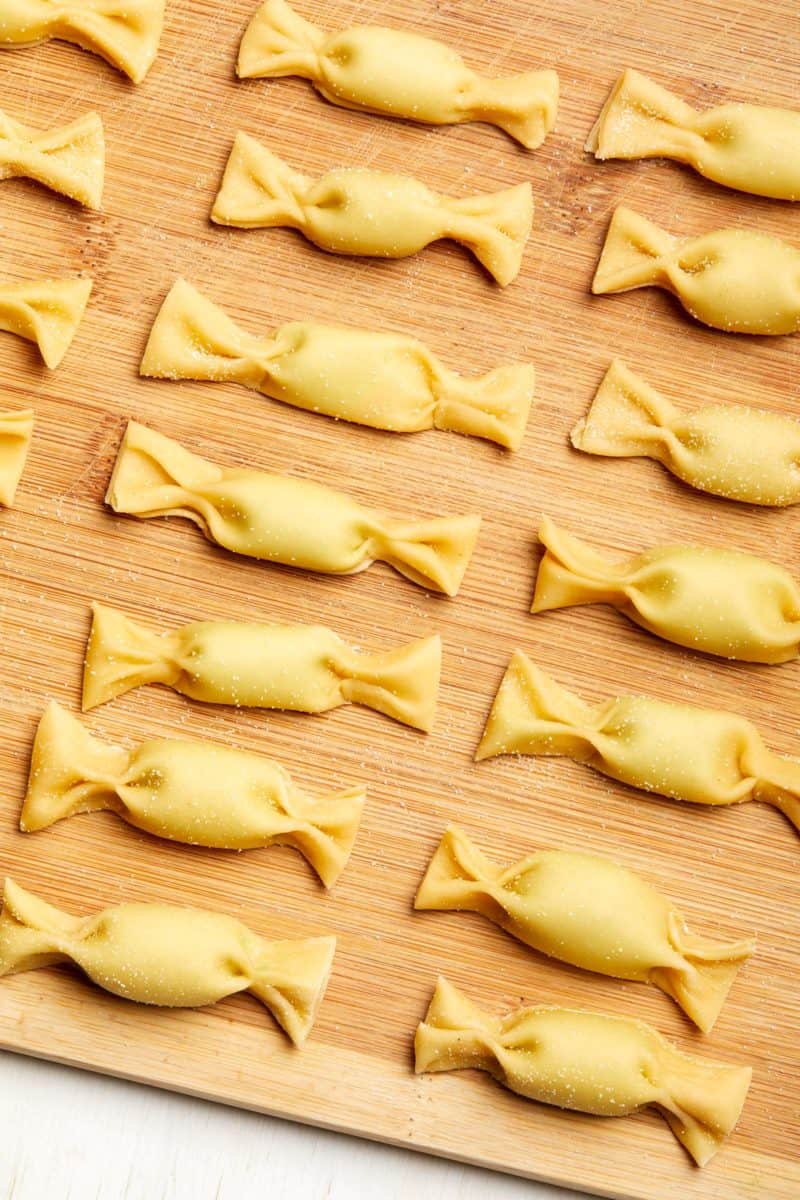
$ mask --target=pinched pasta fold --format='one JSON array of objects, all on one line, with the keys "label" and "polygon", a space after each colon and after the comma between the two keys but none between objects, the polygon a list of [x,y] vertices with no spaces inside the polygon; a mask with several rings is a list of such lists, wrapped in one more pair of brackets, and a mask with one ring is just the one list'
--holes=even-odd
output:
[{"label": "pinched pasta fold", "polygon": [[617,80],[584,147],[599,160],[617,159],[668,158],[687,164],[704,177],[731,188],[758,195],[787,200],[800,200],[800,113],[779,108],[742,103],[724,103],[700,113],[670,91],[636,70],[628,69]]},{"label": "pinched pasta fold", "polygon": [[138,1003],[166,1007],[192,1008],[210,1005],[238,992],[249,991],[267,1008],[295,1045],[302,1045],[311,1030],[329,979],[337,938],[330,936],[268,942],[228,915],[155,903],[130,903],[111,907],[81,918],[60,911],[6,877],[0,921],[0,976],[67,962],[75,964],[94,984],[113,994]]},{"label": "pinched pasta fold", "polygon": [[206,621],[185,625],[170,633],[155,633],[117,610],[95,603],[85,662],[83,685],[83,710],[88,710],[145,684],[160,683],[192,699],[207,703],[319,713],[350,703],[361,704],[428,733],[432,727],[438,695],[441,665],[441,640],[436,634],[384,653],[368,653],[351,648],[335,632],[320,626],[258,624],[227,621]]},{"label": "pinched pasta fold", "polygon": [[18,485],[27,460],[34,426],[34,415],[32,409],[0,413],[0,504],[9,507],[13,505]]},{"label": "pinched pasta fold", "polygon": [[795,332],[800,326],[800,251],[778,238],[743,228],[726,228],[692,238],[677,238],[628,208],[617,207],[610,224],[591,289],[596,294],[616,293],[653,285],[673,293],[690,316],[707,325],[723,331],[759,335],[779,335]]},{"label": "pinched pasta fold", "polygon": [[526,1098],[570,1110],[607,1117],[629,1115],[647,1107],[655,1107],[699,1167],[707,1164],[736,1125],[750,1085],[753,1070],[744,1066],[725,1064],[681,1052],[649,1025],[636,1020],[585,1011],[544,1006],[520,1008],[501,1018],[484,1012],[444,978],[439,978],[425,1018],[415,1033],[416,1073],[474,1068],[488,1072],[510,1090]]},{"label": "pinched pasta fold", "polygon": [[747,719],[733,713],[635,695],[621,695],[594,706],[585,703],[536,666],[523,652],[516,650],[498,690],[476,756],[477,761],[507,754],[564,756],[633,787],[694,804],[724,806],[755,800],[776,806],[800,831],[800,762],[769,751],[756,727]]},{"label": "pinched pasta fold", "polygon": [[53,39],[71,42],[101,57],[137,84],[145,77],[157,54],[164,18],[165,0],[4,0],[0,14],[0,49],[23,47]]},{"label": "pinched pasta fold", "polygon": [[93,111],[67,125],[41,132],[28,128],[0,110],[0,180],[18,177],[28,178],[91,209],[100,209],[104,179],[105,153],[103,126],[100,116]]},{"label": "pinched pasta fold", "polygon": [[676,644],[729,659],[774,664],[796,659],[800,650],[800,588],[782,566],[744,552],[713,547],[678,545],[659,546],[622,562],[610,562],[582,540],[558,528],[549,518],[543,517],[538,534],[546,549],[538,570],[532,613],[579,605],[608,604],[649,632]]},{"label": "pinched pasta fold", "polygon": [[19,284],[0,284],[0,329],[36,343],[47,368],[54,369],[61,363],[77,331],[92,289],[92,281],[86,277],[54,280],[44,280]]},{"label": "pinched pasta fold", "polygon": [[694,488],[733,500],[769,506],[786,506],[800,502],[800,421],[784,415],[731,404],[714,404],[684,414],[618,359],[612,362],[586,415],[571,431],[572,446],[587,453],[613,457],[649,457]]},{"label": "pinched pasta fold", "polygon": [[503,287],[519,274],[523,251],[532,227],[533,201],[529,182],[499,192],[458,199],[433,193],[424,183],[410,176],[361,168],[331,170],[317,180],[292,170],[280,158],[249,135],[238,132],[210,217],[217,224],[247,228],[286,226],[297,229],[316,246],[330,253],[397,259],[417,253],[436,240],[449,239],[462,243]]},{"label": "pinched pasta fold", "polygon": [[363,506],[345,494],[308,480],[242,468],[224,468],[188,451],[177,442],[135,422],[128,423],[105,499],[115,512],[142,517],[185,516],[199,526],[208,539],[236,553],[316,571],[338,574],[355,574],[380,559],[417,584],[453,596],[458,592],[478,535],[481,518],[476,515],[404,521]]},{"label": "pinched pasta fold", "polygon": [[512,450],[520,447],[534,396],[534,366],[522,363],[496,368],[480,378],[466,379],[444,367],[423,343],[407,335],[304,322],[288,323],[268,337],[256,338],[244,332],[218,307],[181,278],[173,286],[156,317],[139,370],[144,377],[238,382],[283,403],[343,420],[403,434],[433,428],[452,430],[490,440]]},{"label": "pinched pasta fold", "polygon": [[328,35],[294,11],[285,0],[266,0],[254,14],[240,45],[237,72],[240,78],[298,76],[311,80],[318,92],[331,102],[346,108],[440,125],[476,121],[497,125],[529,149],[538,147],[555,124],[559,90],[558,76],[553,70],[539,70],[500,79],[482,78],[467,67],[460,55],[441,42],[404,30],[362,25]]},{"label": "pinched pasta fold", "polygon": [[425,910],[454,910],[478,912],[533,949],[572,965],[612,977],[654,984],[674,999],[703,1032],[711,1030],[739,968],[755,949],[755,938],[724,942],[691,934],[679,910],[639,876],[605,857],[562,850],[540,850],[504,869],[490,862],[459,827],[449,826],[431,860],[415,900],[415,908]]},{"label": "pinched pasta fold", "polygon": [[151,738],[130,751],[94,737],[72,716],[53,701],[42,716],[35,739],[26,794],[20,818],[22,832],[35,832],[77,814],[109,810],[134,827],[157,837],[193,845],[238,851],[280,844],[299,850],[328,888],[334,884],[346,865],[356,837],[367,793],[362,785],[315,799],[296,786],[283,766],[260,755],[208,742]]}]

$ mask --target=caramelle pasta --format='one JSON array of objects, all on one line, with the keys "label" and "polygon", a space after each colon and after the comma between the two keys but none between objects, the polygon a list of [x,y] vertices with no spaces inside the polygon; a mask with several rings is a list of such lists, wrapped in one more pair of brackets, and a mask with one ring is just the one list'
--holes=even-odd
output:
[{"label": "caramelle pasta", "polygon": [[744,228],[726,228],[695,237],[675,237],[627,207],[617,207],[610,224],[591,288],[595,294],[617,293],[648,286],[662,287],[675,295],[686,311],[700,322],[723,331],[759,335],[777,335],[795,332],[800,326],[800,251],[778,238]]},{"label": "caramelle pasta", "polygon": [[292,170],[279,157],[248,135],[238,132],[210,217],[218,224],[244,228],[289,227],[297,229],[317,247],[331,253],[398,259],[417,253],[436,240],[449,239],[462,243],[503,287],[519,274],[523,251],[532,227],[533,201],[529,182],[498,192],[459,199],[434,193],[423,182],[410,176],[360,168],[331,170],[317,180]]},{"label": "caramelle pasta", "polygon": [[523,362],[497,368],[480,377],[468,379],[445,367],[420,340],[401,334],[302,321],[284,325],[269,336],[254,337],[237,326],[225,312],[181,278],[173,286],[155,319],[140,368],[142,376],[237,382],[283,403],[341,420],[404,434],[436,427],[491,440],[508,449],[520,448],[534,395],[534,367]]},{"label": "caramelle pasta", "polygon": [[582,540],[565,532],[546,517],[540,523],[539,538],[547,550],[539,565],[532,613],[578,605],[602,603],[613,606],[634,623],[673,643],[722,657],[744,661],[777,664],[797,658],[800,645],[800,588],[784,568],[767,560],[741,551],[706,546],[668,545],[651,549],[622,562],[610,562]]},{"label": "caramelle pasta", "polygon": [[131,903],[110,907],[90,916],[76,917],[57,909],[6,877],[0,921],[0,976],[72,961],[97,987],[137,1003],[168,1007],[202,1007],[242,991],[249,991],[267,1008],[296,1045],[302,1045],[311,1030],[329,978],[337,939],[331,936],[267,942],[236,919],[217,913],[156,903]]},{"label": "caramelle pasta", "polygon": [[800,761],[770,752],[757,728],[747,719],[733,713],[635,695],[618,696],[596,705],[589,705],[547,675],[519,650],[515,652],[498,690],[475,758],[481,760],[504,754],[554,755],[567,757],[634,787],[699,805],[726,806],[753,800],[773,804],[800,830]]},{"label": "caramelle pasta", "polygon": [[470,515],[417,520],[396,518],[362,505],[344,493],[306,479],[244,468],[222,467],[186,450],[182,445],[136,422],[128,423],[105,498],[114,511],[142,517],[184,516],[196,523],[208,539],[236,553],[325,573],[350,574],[364,570],[380,559],[417,584],[453,596],[458,591],[479,533],[481,517]]},{"label": "caramelle pasta", "polygon": [[145,684],[159,683],[200,702],[321,713],[347,703],[361,704],[425,732],[432,728],[438,695],[441,664],[441,640],[435,634],[388,652],[369,653],[351,648],[335,632],[320,626],[263,624],[228,621],[199,621],[166,633],[155,633],[117,610],[95,603],[84,668],[83,707],[86,711]]},{"label": "caramelle pasta", "polygon": [[275,845],[290,845],[304,856],[326,886],[332,886],[347,864],[359,827],[366,796],[365,786],[357,785],[335,794],[313,798],[296,785],[283,765],[261,755],[212,742],[161,738],[144,741],[131,750],[95,738],[61,706],[52,701],[43,714],[36,734],[20,826],[23,832],[36,832],[77,814],[110,810],[130,825],[158,837],[193,845],[238,851]]},{"label": "caramelle pasta", "polygon": [[424,1020],[415,1031],[416,1073],[474,1068],[486,1071],[505,1086],[523,1097],[563,1108],[601,1116],[623,1116],[654,1106],[699,1167],[707,1164],[736,1125],[750,1085],[752,1068],[721,1063],[681,1052],[654,1029],[640,1021],[592,1012],[550,1007],[522,1007],[500,1018],[484,1012],[445,979],[440,977]]},{"label": "caramelle pasta", "polygon": [[617,80],[584,148],[600,160],[615,159],[668,158],[687,164],[704,177],[726,186],[758,195],[787,200],[800,200],[800,113],[775,107],[729,101],[700,112],[670,91],[636,70],[628,69]]},{"label": "caramelle pasta", "polygon": [[468,68],[459,54],[439,41],[406,30],[361,24],[329,35],[298,14],[285,0],[267,0],[257,10],[245,32],[239,50],[237,73],[241,78],[295,76],[307,77],[324,98],[342,107],[438,125],[477,121],[497,125],[529,149],[538,147],[555,124],[559,90],[558,74],[551,70],[539,70],[504,78],[483,78]]},{"label": "caramelle pasta", "polygon": [[477,911],[530,947],[554,958],[603,975],[653,984],[671,996],[704,1033],[712,1028],[739,968],[755,948],[753,937],[726,942],[692,934],[676,906],[638,875],[608,858],[571,850],[539,850],[504,868],[493,864],[456,825],[449,826],[431,860],[416,897],[415,909]]},{"label": "caramelle pasta", "polygon": [[590,454],[614,457],[647,457],[661,463],[669,472],[696,489],[729,499],[761,505],[784,506],[800,502],[800,421],[784,415],[732,404],[713,404],[684,413],[617,358],[607,370],[588,412],[572,430],[571,439],[574,448]]}]

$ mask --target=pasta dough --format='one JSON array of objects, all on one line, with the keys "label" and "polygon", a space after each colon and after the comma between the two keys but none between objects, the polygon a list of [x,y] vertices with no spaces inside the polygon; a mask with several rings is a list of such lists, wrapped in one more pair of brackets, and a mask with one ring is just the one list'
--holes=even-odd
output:
[{"label": "pasta dough", "polygon": [[800,422],[790,417],[735,405],[708,405],[685,415],[617,358],[608,369],[588,413],[574,428],[571,435],[573,447],[586,453],[617,457],[649,457],[663,464],[668,471],[690,485],[705,492],[753,504],[784,506],[800,502]]},{"label": "pasta dough", "polygon": [[32,409],[0,413],[0,503],[8,507],[13,505],[17,488],[28,456],[34,423],[34,415]]},{"label": "pasta dough", "polygon": [[236,137],[211,215],[216,224],[249,228],[288,226],[296,229],[319,248],[332,253],[398,259],[414,254],[436,240],[451,239],[465,245],[502,287],[510,283],[519,274],[523,251],[532,227],[533,207],[531,185],[527,182],[496,193],[457,199],[437,194],[411,176],[359,168],[332,170],[318,180],[295,172],[268,149],[242,131]]},{"label": "pasta dough", "polygon": [[128,424],[105,499],[114,511],[143,517],[184,516],[195,522],[210,540],[239,554],[322,572],[351,574],[369,567],[376,560],[385,561],[413,582],[453,596],[457,593],[476,542],[481,520],[479,516],[445,517],[422,521],[403,521],[364,507],[345,494],[304,479],[239,468],[223,468],[187,451],[178,443],[134,422]]},{"label": "pasta dough", "polygon": [[738,228],[727,228],[693,238],[678,239],[628,208],[618,207],[612,219],[591,289],[596,294],[616,293],[648,286],[660,287],[674,294],[687,312],[702,323],[724,331],[762,335],[777,335],[795,332],[800,326],[800,251],[773,236]]},{"label": "pasta dough", "polygon": [[23,47],[52,39],[68,41],[100,56],[137,84],[145,77],[157,54],[163,23],[165,0],[35,0],[4,0],[0,17],[0,49]]},{"label": "pasta dough", "polygon": [[29,178],[91,209],[100,209],[104,177],[105,155],[103,125],[98,113],[90,112],[67,125],[41,132],[30,129],[0,111],[0,179],[19,177]]},{"label": "pasta dough", "polygon": [[756,946],[753,938],[726,943],[692,935],[679,911],[639,876],[608,859],[584,853],[540,850],[504,869],[493,865],[457,826],[449,826],[433,856],[415,900],[415,909],[477,911],[535,950],[569,964],[612,977],[654,984],[674,999],[703,1032],[711,1030],[737,972]]},{"label": "pasta dough", "polygon": [[700,113],[675,95],[637,71],[628,68],[618,79],[584,147],[599,160],[615,159],[668,158],[690,165],[701,175],[716,182],[741,191],[784,200],[800,200],[800,113],[778,108],[730,102]]},{"label": "pasta dough", "polygon": [[0,976],[72,961],[95,984],[109,992],[135,1002],[165,1007],[202,1007],[242,991],[250,991],[267,1008],[296,1045],[302,1045],[311,1030],[330,975],[337,938],[332,936],[268,942],[228,915],[160,904],[132,903],[111,907],[86,917],[75,917],[55,908],[6,877],[0,921]]},{"label": "pasta dough", "polygon": [[800,830],[800,762],[770,752],[753,723],[732,713],[633,695],[619,696],[591,707],[539,669],[521,651],[515,651],[497,694],[475,759],[482,760],[502,754],[552,755],[568,757],[627,785],[690,803],[722,807],[752,800],[773,804]]},{"label": "pasta dough", "polygon": [[346,865],[356,837],[366,797],[365,787],[359,785],[337,794],[314,799],[295,786],[288,772],[278,763],[252,753],[206,742],[166,739],[148,740],[131,751],[91,736],[78,721],[53,701],[44,712],[35,738],[27,790],[20,820],[22,832],[35,832],[76,814],[110,809],[132,826],[158,837],[194,845],[239,851],[278,844],[293,846],[304,856],[328,888],[333,885]]},{"label": "pasta dough", "polygon": [[526,1098],[563,1108],[603,1116],[624,1116],[649,1106],[654,1106],[698,1165],[705,1166],[735,1127],[748,1091],[752,1074],[751,1068],[724,1064],[680,1052],[651,1027],[639,1021],[591,1012],[549,1007],[522,1007],[502,1018],[485,1013],[440,976],[424,1021],[416,1028],[415,1047],[417,1073],[475,1068],[488,1072],[509,1089]]},{"label": "pasta dough", "polygon": [[534,367],[528,363],[500,367],[477,379],[465,379],[444,367],[424,344],[406,335],[303,322],[288,323],[269,337],[258,339],[245,333],[219,308],[181,278],[173,286],[154,323],[140,368],[141,375],[160,378],[235,381],[292,406],[363,425],[405,434],[435,427],[485,438],[512,450],[520,448],[534,392]]},{"label": "pasta dough", "polygon": [[147,683],[161,683],[192,699],[208,703],[320,713],[347,703],[361,704],[428,733],[432,727],[438,694],[441,665],[441,640],[435,634],[389,652],[368,654],[350,647],[336,633],[320,626],[287,626],[217,621],[196,622],[169,633],[154,633],[117,610],[95,603],[85,662],[82,708],[88,710]]},{"label": "pasta dough", "polygon": [[92,280],[84,278],[46,280],[16,284],[0,284],[0,330],[10,332],[37,344],[43,360],[48,368],[55,369],[62,361],[77,331],[92,289]]},{"label": "pasta dough", "polygon": [[775,664],[797,658],[800,645],[800,588],[780,565],[743,552],[712,547],[673,545],[654,548],[621,563],[611,563],[580,539],[566,533],[544,517],[538,535],[546,550],[538,571],[532,613],[579,605],[600,603],[611,604],[627,618],[657,636],[686,647],[730,659]]},{"label": "pasta dough", "polygon": [[499,126],[529,149],[538,147],[555,124],[559,90],[558,75],[552,70],[534,71],[504,79],[484,79],[472,72],[457,53],[440,42],[403,30],[361,25],[326,36],[323,31],[298,15],[285,0],[267,0],[257,11],[243,36],[236,71],[241,78],[297,75],[311,80],[322,96],[342,107],[440,125],[479,121]]}]

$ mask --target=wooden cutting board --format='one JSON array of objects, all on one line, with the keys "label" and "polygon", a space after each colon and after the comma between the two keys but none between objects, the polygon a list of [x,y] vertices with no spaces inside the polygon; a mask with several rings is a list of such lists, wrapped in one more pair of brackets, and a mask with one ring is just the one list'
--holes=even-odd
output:
[{"label": "wooden cutting board", "polygon": [[[23,1052],[616,1197],[751,1200],[799,1195],[798,935],[800,930],[800,841],[780,814],[757,805],[712,812],[638,794],[561,759],[471,761],[490,704],[512,650],[520,645],[562,682],[592,702],[631,689],[739,711],[759,723],[775,751],[800,754],[800,665],[750,666],[716,661],[662,644],[602,607],[529,616],[536,558],[535,527],[542,511],[620,557],[660,541],[701,541],[761,552],[800,574],[800,510],[763,511],[691,493],[651,462],[591,459],[569,450],[567,436],[615,353],[681,405],[730,399],[796,415],[800,339],[727,337],[690,323],[671,299],[652,290],[593,300],[589,284],[611,210],[621,200],[679,233],[741,223],[800,242],[798,208],[726,192],[669,163],[595,165],[581,145],[616,74],[628,64],[650,72],[702,107],[732,97],[798,107],[799,17],[791,1],[721,0],[715,4],[573,0],[390,0],[375,4],[302,0],[302,12],[331,29],[363,19],[413,27],[449,42],[485,73],[509,73],[542,63],[559,69],[563,95],[557,130],[537,153],[527,153],[490,127],[428,129],[334,109],[300,80],[236,84],[232,64],[252,0],[170,0],[161,53],[148,80],[135,89],[95,57],[60,43],[0,56],[0,107],[42,128],[97,107],[106,125],[109,164],[104,214],[90,215],[20,180],[0,188],[0,276],[16,279],[89,272],[96,288],[74,346],[59,371],[48,374],[29,345],[4,336],[0,345],[1,405],[36,407],[36,438],[15,509],[1,513],[0,871],[72,911],[156,898],[230,912],[267,936],[340,935],[334,975],[309,1046],[294,1051],[254,999],[239,997],[197,1013],[147,1010],[104,995],[66,968],[28,973],[0,983],[0,1044]],[[89,715],[91,731],[129,744],[155,734],[212,738],[275,756],[317,792],[366,779],[370,800],[350,867],[330,896],[291,850],[229,854],[168,845],[133,831],[109,813],[74,819],[33,837],[16,829],[33,732],[50,697],[77,711],[90,599],[107,601],[163,627],[202,617],[324,622],[361,645],[382,649],[437,629],[445,640],[441,709],[428,738],[365,710],[345,707],[323,718],[206,708],[159,688],[141,689]],[[423,336],[447,363],[469,373],[521,358],[536,362],[539,398],[522,451],[511,456],[488,444],[439,432],[402,437],[330,422],[230,386],[138,380],[137,366],[159,303],[180,272],[256,334],[293,319],[341,320]],[[703,1038],[660,991],[573,971],[530,952],[475,915],[412,913],[413,893],[446,822],[456,819],[499,862],[554,845],[608,854],[662,886],[700,931],[758,932],[759,951],[738,978],[713,1035]],[[706,1171],[696,1170],[656,1114],[610,1122],[526,1103],[475,1072],[415,1078],[410,1043],[439,971],[491,1009],[527,1002],[561,1003],[644,1018],[688,1051],[755,1066],[753,1087],[736,1134]],[[187,523],[115,519],[101,503],[122,430],[133,416],[216,460],[306,475],[407,515],[482,511],[484,528],[461,594],[454,601],[427,595],[382,566],[341,581],[243,561],[211,546]],[[458,247],[441,244],[403,263],[326,257],[291,232],[214,229],[207,216],[236,129],[249,130],[309,175],[340,164],[414,170],[434,188],[460,195],[532,180],[538,209],[520,279],[503,292]]]}]

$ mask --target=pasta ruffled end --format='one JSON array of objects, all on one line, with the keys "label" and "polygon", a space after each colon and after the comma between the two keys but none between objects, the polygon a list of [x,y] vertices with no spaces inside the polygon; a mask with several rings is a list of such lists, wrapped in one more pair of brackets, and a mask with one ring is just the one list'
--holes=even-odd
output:
[{"label": "pasta ruffled end", "polygon": [[92,289],[92,280],[84,278],[39,281],[0,287],[0,328],[37,344],[46,366],[52,370],[60,365],[76,334]]},{"label": "pasta ruffled end", "polygon": [[738,971],[755,950],[756,939],[752,937],[726,943],[690,933],[680,917],[673,912],[670,916],[670,940],[674,948],[685,960],[684,968],[658,968],[651,973],[652,982],[675,1000],[702,1032],[709,1032],[715,1023]]},{"label": "pasta ruffled end", "polygon": [[616,293],[659,283],[662,279],[662,260],[677,246],[677,240],[652,222],[626,207],[620,206],[615,211],[610,224],[592,284],[592,293],[597,294]]},{"label": "pasta ruffled end", "polygon": [[34,414],[31,409],[0,414],[0,504],[10,508],[14,503],[17,489],[27,460],[34,427]]},{"label": "pasta ruffled end", "polygon": [[639,72],[628,68],[616,82],[585,144],[585,149],[599,160],[661,157],[686,158],[693,142],[699,140],[692,136],[691,124],[697,115],[692,108],[670,92]]},{"label": "pasta ruffled end", "polygon": [[33,20],[23,5],[17,5],[18,13],[4,18],[0,30],[0,47],[25,46],[55,38],[73,43],[101,57],[137,84],[144,79],[157,55],[163,25],[165,0],[64,0]]},{"label": "pasta ruffled end", "polygon": [[699,1167],[704,1167],[717,1153],[738,1122],[752,1079],[752,1068],[721,1064],[681,1053],[668,1043],[663,1042],[658,1058],[658,1079],[663,1095],[658,1107],[678,1141],[683,1145]]},{"label": "pasta ruffled end", "polygon": [[479,261],[501,286],[507,286],[516,278],[521,268],[523,252],[532,228],[534,207],[531,184],[524,183],[500,192],[460,199],[447,200],[446,205],[452,217],[443,236],[450,236],[468,247]]},{"label": "pasta ruffled end", "polygon": [[175,681],[179,672],[172,660],[172,645],[169,635],[155,634],[144,628],[123,613],[94,601],[92,605],[92,622],[84,664],[82,708],[87,711],[148,683],[170,683]]},{"label": "pasta ruffled end", "polygon": [[415,898],[414,907],[418,910],[473,910],[499,872],[456,825],[449,825],[431,859]]},{"label": "pasta ruffled end", "polygon": [[497,368],[477,379],[464,379],[450,371],[442,372],[433,417],[435,427],[483,438],[496,443],[510,450],[517,450],[521,446],[534,398],[535,372],[533,365],[521,363]]},{"label": "pasta ruffled end", "polygon": [[466,515],[462,517],[445,517],[422,521],[407,521],[384,519],[376,524],[375,556],[388,563],[403,575],[423,587],[427,587],[452,597],[458,593],[475,546],[481,525],[481,517],[477,515]]},{"label": "pasta ruffled end", "polygon": [[18,177],[29,178],[93,210],[98,210],[101,205],[104,178],[105,150],[102,120],[96,112],[88,113],[65,126],[41,132],[28,128],[0,111],[0,179]]},{"label": "pasta ruffled end", "polygon": [[302,229],[306,222],[302,201],[312,183],[308,178],[294,171],[276,155],[249,135],[239,131],[236,137],[210,217],[216,224],[246,228],[290,226]]},{"label": "pasta ruffled end", "polygon": [[620,597],[625,577],[629,569],[626,565],[611,564],[586,543],[556,526],[546,515],[541,521],[538,533],[539,541],[547,548],[539,566],[531,612],[536,613],[591,603],[616,603]]},{"label": "pasta ruffled end", "polygon": [[570,436],[574,448],[590,454],[614,457],[659,457],[659,449],[664,439],[664,431],[668,430],[677,413],[674,407],[617,358],[612,362],[597,391],[588,413],[573,429]]},{"label": "pasta ruffled end", "polygon": [[513,654],[497,693],[475,756],[477,761],[500,755],[516,753],[562,755],[578,758],[585,756],[587,745],[585,732],[597,718],[592,709],[540,669],[522,652],[518,650]]},{"label": "pasta ruffled end", "polygon": [[283,0],[267,0],[258,9],[248,25],[240,44],[236,70],[239,78],[270,78],[288,76],[299,76],[313,80],[319,79],[319,60],[318,49],[325,39],[322,31],[299,15]]},{"label": "pasta ruffled end", "polygon": [[254,977],[248,988],[269,1010],[296,1046],[303,1046],[314,1023],[329,981],[336,947],[336,936],[314,938],[265,943],[254,965]]},{"label": "pasta ruffled end", "polygon": [[437,704],[441,669],[441,638],[437,635],[433,635],[388,652],[375,654],[364,654],[351,651],[347,657],[346,674],[341,683],[341,694],[344,700],[364,705],[423,732],[430,732],[433,726]]},{"label": "pasta ruffled end", "polygon": [[23,832],[36,832],[73,815],[113,807],[115,787],[127,768],[130,756],[123,749],[110,745],[91,735],[75,717],[54,701],[49,704],[40,721],[34,742],[27,788],[20,818],[20,827]]},{"label": "pasta ruffled end", "polygon": [[529,150],[538,148],[555,126],[559,97],[559,78],[554,70],[545,69],[533,71],[504,79],[478,79],[473,89],[467,92],[466,101],[471,119],[484,121],[502,129]]},{"label": "pasta ruffled end", "polygon": [[5,879],[2,909],[0,913],[0,976],[36,969],[65,961],[69,956],[61,947],[62,942],[80,930],[83,921],[64,913],[20,887],[9,877]]}]

